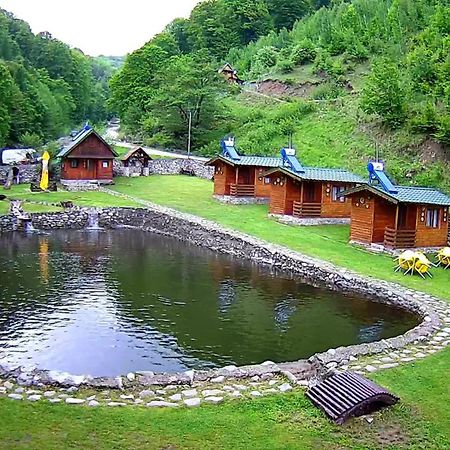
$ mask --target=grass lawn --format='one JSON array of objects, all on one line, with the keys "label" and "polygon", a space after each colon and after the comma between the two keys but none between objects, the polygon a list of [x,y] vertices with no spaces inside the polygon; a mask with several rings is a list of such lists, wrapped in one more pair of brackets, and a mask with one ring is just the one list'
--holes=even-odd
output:
[{"label": "grass lawn", "polygon": [[[398,405],[376,414],[372,425],[361,419],[357,419],[342,427],[334,426],[299,393],[249,401],[231,401],[220,406],[203,406],[197,409],[164,410],[105,408],[97,409],[40,403],[24,403],[0,398],[0,448],[31,448],[35,449],[70,448],[158,448],[173,449],[184,448],[245,449],[250,448],[279,449],[404,448],[450,448],[450,347],[446,350],[419,361],[371,375],[374,379],[400,396],[403,401]],[[349,230],[346,226],[298,227],[282,225],[267,218],[267,206],[236,206],[219,204],[211,198],[213,183],[195,178],[179,176],[153,176],[146,178],[118,178],[114,190],[210,219],[227,226],[332,262],[340,266],[379,278],[397,282],[450,300],[449,284],[450,272],[435,268],[433,280],[423,280],[417,277],[406,277],[393,273],[391,257],[374,255],[347,244]],[[78,204],[94,206],[115,205],[134,206],[131,202],[96,192],[32,194],[20,186],[9,192],[18,198],[34,198],[47,201],[72,200]]]}]

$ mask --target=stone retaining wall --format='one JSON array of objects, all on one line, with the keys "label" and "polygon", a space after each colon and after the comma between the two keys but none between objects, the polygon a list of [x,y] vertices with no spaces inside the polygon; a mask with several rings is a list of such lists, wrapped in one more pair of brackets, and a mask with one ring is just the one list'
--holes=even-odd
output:
[{"label": "stone retaining wall", "polygon": [[[41,169],[41,164],[31,164],[29,165],[15,165],[19,170],[19,183],[23,184],[27,184],[32,182],[36,182],[39,178]],[[11,165],[0,165],[0,182],[6,181],[8,174],[11,169]]]},{"label": "stone retaining wall", "polygon": [[[282,364],[267,363],[259,365],[237,368],[233,366],[209,371],[190,371],[180,374],[158,374],[138,372],[132,383],[145,386],[153,385],[184,384],[194,381],[209,381],[216,377],[238,379],[268,373],[289,373],[298,380],[307,379],[323,371],[345,365],[361,356],[400,349],[411,343],[427,343],[436,332],[442,331],[443,323],[450,320],[450,305],[425,294],[391,283],[357,275],[345,269],[338,268],[328,263],[314,259],[290,250],[220,226],[210,221],[162,207],[154,205],[147,208],[112,208],[98,209],[100,227],[121,227],[126,226],[173,237],[223,253],[246,259],[294,274],[311,284],[348,293],[355,293],[376,301],[397,306],[415,313],[423,319],[418,326],[403,335],[376,342],[332,349],[312,356],[309,360]],[[122,379],[82,377],[45,371],[24,372],[17,368],[8,368],[0,366],[0,374],[13,374],[17,377],[23,377],[30,382],[66,385],[79,384],[95,387],[121,387]],[[74,209],[63,213],[45,213],[32,215],[34,227],[39,229],[82,228],[86,226],[89,209]],[[0,231],[11,231],[11,217],[0,217]]]}]

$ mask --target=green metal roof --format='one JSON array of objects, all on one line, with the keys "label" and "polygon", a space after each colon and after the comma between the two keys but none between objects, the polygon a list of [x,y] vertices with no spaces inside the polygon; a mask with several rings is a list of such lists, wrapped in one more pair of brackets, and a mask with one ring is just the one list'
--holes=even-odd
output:
[{"label": "green metal roof", "polygon": [[343,169],[308,167],[303,167],[304,172],[296,172],[287,167],[279,167],[271,170],[267,174],[273,173],[279,170],[287,175],[300,180],[321,181],[352,183],[364,183],[365,180],[361,177],[347,170]]},{"label": "green metal roof", "polygon": [[347,191],[344,195],[348,195],[354,193],[364,190],[368,190],[385,198],[395,203],[407,203],[426,204],[444,206],[450,206],[450,197],[436,189],[424,187],[406,186],[395,186],[397,193],[387,192],[380,186],[368,184],[366,180],[363,185],[354,188]]}]

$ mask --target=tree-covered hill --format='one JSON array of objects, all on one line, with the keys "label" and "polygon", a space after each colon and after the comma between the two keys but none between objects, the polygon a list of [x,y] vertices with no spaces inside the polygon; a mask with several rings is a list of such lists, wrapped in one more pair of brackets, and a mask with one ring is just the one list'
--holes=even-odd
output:
[{"label": "tree-covered hill", "polygon": [[15,144],[28,144],[57,137],[64,133],[71,127],[85,120],[100,121],[106,118],[106,103],[109,93],[108,79],[113,71],[108,63],[105,67],[104,61],[88,57],[78,50],[74,49],[52,37],[47,31],[34,35],[27,23],[14,17],[11,13],[0,9],[0,146]]},{"label": "tree-covered hill", "polygon": [[[450,0],[335,0],[331,2],[240,0],[206,0],[194,9],[189,19],[176,19],[165,30],[127,58],[122,70],[111,79],[112,102],[120,113],[126,132],[154,145],[184,147],[186,143],[189,111],[196,113],[193,133],[195,149],[209,155],[217,150],[217,140],[226,133],[236,133],[242,152],[264,154],[275,153],[291,133],[306,163],[351,167],[362,172],[368,159],[378,153],[387,161],[389,169],[398,182],[437,184],[449,189],[450,98]],[[241,78],[250,82],[240,89],[221,83],[217,71],[226,60],[237,68]],[[263,80],[277,80],[276,89],[264,89],[275,85]]]}]

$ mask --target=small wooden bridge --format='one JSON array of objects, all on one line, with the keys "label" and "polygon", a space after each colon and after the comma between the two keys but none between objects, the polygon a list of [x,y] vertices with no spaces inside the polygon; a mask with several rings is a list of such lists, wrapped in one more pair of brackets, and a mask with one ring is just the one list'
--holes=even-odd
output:
[{"label": "small wooden bridge", "polygon": [[349,417],[364,415],[375,411],[385,406],[389,406],[398,402],[399,398],[389,392],[382,387],[363,377],[353,372],[347,371],[348,372],[338,373],[332,375],[308,390],[306,395],[312,402],[329,416],[334,421],[338,424],[343,424]]}]

